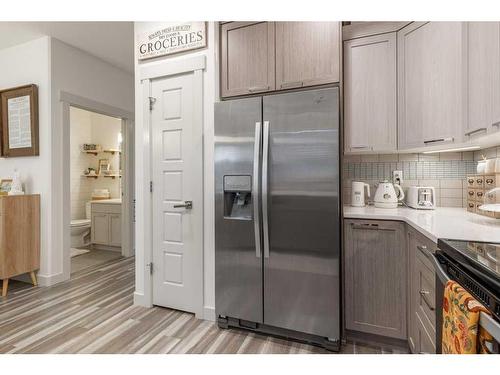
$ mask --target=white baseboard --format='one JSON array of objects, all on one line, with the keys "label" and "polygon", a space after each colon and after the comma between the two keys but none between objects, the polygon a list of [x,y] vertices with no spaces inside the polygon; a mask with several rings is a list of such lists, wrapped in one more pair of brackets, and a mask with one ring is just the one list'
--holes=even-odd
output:
[{"label": "white baseboard", "polygon": [[216,320],[215,309],[214,307],[209,307],[205,306],[203,309],[203,318],[206,320],[210,321],[214,321]]},{"label": "white baseboard", "polygon": [[148,307],[152,307],[152,304],[147,300],[146,296],[142,293],[134,292],[134,296],[133,294],[134,300],[134,305],[139,306]]},{"label": "white baseboard", "polygon": [[67,280],[68,278],[62,273],[57,274],[53,275],[45,275],[38,273],[37,276],[38,284],[41,286],[51,286],[56,284]]}]

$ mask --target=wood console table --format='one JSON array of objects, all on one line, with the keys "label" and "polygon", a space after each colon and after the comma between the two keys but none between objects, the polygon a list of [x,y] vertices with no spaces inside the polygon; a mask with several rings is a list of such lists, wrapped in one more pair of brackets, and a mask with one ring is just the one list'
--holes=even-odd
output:
[{"label": "wood console table", "polygon": [[35,271],[39,269],[40,261],[40,195],[35,195],[0,196],[0,278],[3,282],[2,289],[2,297],[7,296],[9,278],[23,274],[29,273],[34,286],[37,282]]}]

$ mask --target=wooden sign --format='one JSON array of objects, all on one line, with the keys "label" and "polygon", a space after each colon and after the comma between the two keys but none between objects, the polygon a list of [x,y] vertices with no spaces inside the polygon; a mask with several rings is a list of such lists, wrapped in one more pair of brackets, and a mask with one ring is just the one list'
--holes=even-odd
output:
[{"label": "wooden sign", "polygon": [[39,134],[38,111],[38,91],[36,85],[28,85],[11,89],[0,91],[0,102],[2,145],[2,156],[8,157],[25,156],[35,156],[39,155]]},{"label": "wooden sign", "polygon": [[206,22],[190,22],[166,27],[160,30],[144,33],[138,36],[137,43],[138,55],[138,59],[142,60],[167,55],[173,54],[190,50],[206,47],[207,43],[206,36]]}]

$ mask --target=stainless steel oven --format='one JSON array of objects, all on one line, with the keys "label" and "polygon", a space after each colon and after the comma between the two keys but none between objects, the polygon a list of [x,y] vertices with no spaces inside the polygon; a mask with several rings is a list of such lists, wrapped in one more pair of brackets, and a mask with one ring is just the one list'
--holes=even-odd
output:
[{"label": "stainless steel oven", "polygon": [[433,263],[436,273],[436,342],[437,352],[441,353],[442,327],[442,306],[444,287],[449,280],[453,280],[457,282],[480,302],[484,305],[491,315],[481,313],[479,324],[489,332],[494,338],[493,342],[487,344],[488,350],[493,353],[499,353],[500,329],[500,244],[443,239],[438,239],[438,251],[433,254],[427,251],[426,255]]}]

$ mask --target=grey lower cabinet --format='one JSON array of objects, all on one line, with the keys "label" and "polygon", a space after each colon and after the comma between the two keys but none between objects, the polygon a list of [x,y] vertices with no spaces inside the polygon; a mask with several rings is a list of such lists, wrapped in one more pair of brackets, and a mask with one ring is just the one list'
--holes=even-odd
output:
[{"label": "grey lower cabinet", "polygon": [[407,237],[409,257],[409,290],[408,341],[410,349],[412,353],[436,353],[436,316],[435,293],[435,272],[432,265],[425,255],[426,252],[434,252],[437,248],[436,244],[425,237],[409,226]]},{"label": "grey lower cabinet", "polygon": [[408,263],[406,240],[405,224],[400,222],[371,220],[345,219],[344,224],[344,286],[345,328],[349,330],[399,339],[407,340],[407,295],[408,279],[407,275]]}]

